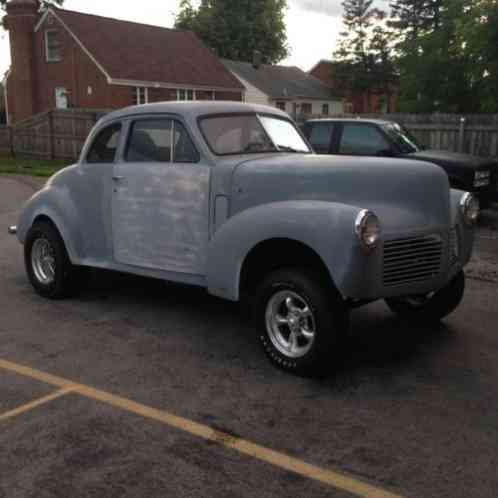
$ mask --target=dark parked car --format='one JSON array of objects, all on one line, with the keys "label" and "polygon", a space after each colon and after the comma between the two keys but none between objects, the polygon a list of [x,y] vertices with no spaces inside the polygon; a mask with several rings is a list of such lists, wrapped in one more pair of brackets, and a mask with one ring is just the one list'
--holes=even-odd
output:
[{"label": "dark parked car", "polygon": [[317,154],[399,157],[431,162],[443,168],[448,175],[452,187],[472,192],[478,196],[482,207],[487,207],[492,200],[498,201],[498,160],[439,150],[429,150],[419,144],[415,138],[402,126],[395,122],[383,120],[351,119],[319,119],[307,121],[303,127],[304,134],[308,139]]}]

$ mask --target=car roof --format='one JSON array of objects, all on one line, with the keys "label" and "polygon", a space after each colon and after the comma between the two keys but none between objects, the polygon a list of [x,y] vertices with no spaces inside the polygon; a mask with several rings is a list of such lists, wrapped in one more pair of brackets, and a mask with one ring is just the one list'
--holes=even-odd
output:
[{"label": "car roof", "polygon": [[127,107],[110,113],[104,116],[102,121],[106,122],[131,116],[135,116],[155,114],[175,114],[194,119],[201,116],[211,114],[238,113],[268,113],[290,119],[288,114],[274,107],[250,104],[240,102],[224,101],[175,101],[171,102],[163,102]]},{"label": "car roof", "polygon": [[352,123],[365,123],[382,125],[395,123],[394,121],[388,120],[369,118],[359,118],[361,117],[356,118],[350,117],[352,118],[323,118],[311,119],[307,121],[311,123],[318,122],[325,122],[325,123],[329,122]]}]

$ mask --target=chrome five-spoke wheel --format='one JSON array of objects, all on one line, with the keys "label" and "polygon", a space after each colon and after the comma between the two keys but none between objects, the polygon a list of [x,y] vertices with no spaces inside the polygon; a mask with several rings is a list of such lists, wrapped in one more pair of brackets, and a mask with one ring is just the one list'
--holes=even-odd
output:
[{"label": "chrome five-spoke wheel", "polygon": [[309,305],[303,297],[292,291],[288,290],[277,292],[268,302],[266,312],[266,324],[268,335],[274,346],[278,350],[284,355],[291,358],[299,358],[307,354],[313,345],[315,338],[315,320],[313,314]]},{"label": "chrome five-spoke wheel", "polygon": [[47,238],[39,238],[34,241],[31,253],[31,261],[33,273],[39,282],[45,285],[49,285],[53,283],[55,278],[55,273],[56,267],[54,250]]}]

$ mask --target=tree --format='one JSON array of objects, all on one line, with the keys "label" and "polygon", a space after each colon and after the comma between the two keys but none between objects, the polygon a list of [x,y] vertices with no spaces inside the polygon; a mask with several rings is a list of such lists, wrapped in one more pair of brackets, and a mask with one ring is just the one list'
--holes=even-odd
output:
[{"label": "tree", "polygon": [[334,68],[334,78],[338,84],[339,90],[345,93],[368,94],[372,91],[381,92],[390,100],[392,84],[396,77],[396,73],[392,51],[392,33],[385,25],[386,13],[372,6],[374,0],[345,0],[342,4],[344,8],[343,23],[346,30],[342,32],[338,48],[334,54],[335,63]]},{"label": "tree", "polygon": [[457,27],[457,40],[468,63],[468,69],[467,74],[475,100],[479,102],[479,111],[498,113],[498,100],[495,95],[498,87],[498,0],[477,0],[473,4],[459,21]]},{"label": "tree", "polygon": [[494,96],[497,80],[493,80],[492,75],[497,73],[492,70],[497,51],[496,24],[498,18],[492,15],[492,5],[496,9],[496,0],[394,0],[391,4],[393,17],[389,24],[397,30],[399,38],[397,49],[399,56],[398,62],[400,74],[400,93],[399,104],[400,110],[408,112],[432,112],[436,111],[462,113],[473,112],[487,112],[496,108],[496,100]]},{"label": "tree", "polygon": [[[40,3],[43,8],[48,7],[46,6],[53,5],[62,6],[64,2],[64,0],[44,0],[40,2]],[[11,0],[0,0],[0,5],[1,9],[5,10],[6,6],[6,4]]]},{"label": "tree", "polygon": [[263,61],[269,63],[277,63],[289,54],[284,16],[287,5],[287,0],[204,0],[198,8],[194,8],[190,0],[182,0],[175,22],[175,28],[194,31],[204,42],[216,52],[219,57],[249,62],[253,61],[255,51],[261,52]]},{"label": "tree", "polygon": [[403,34],[406,40],[410,41],[417,40],[419,35],[439,29],[441,17],[441,12],[444,0],[392,0],[390,4],[391,10],[391,18],[387,25],[396,29]]}]

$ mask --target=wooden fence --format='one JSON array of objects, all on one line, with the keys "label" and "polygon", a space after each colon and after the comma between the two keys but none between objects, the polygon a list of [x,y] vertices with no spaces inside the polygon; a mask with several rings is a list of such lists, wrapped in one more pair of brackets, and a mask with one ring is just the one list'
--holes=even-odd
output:
[{"label": "wooden fence", "polygon": [[56,110],[38,114],[11,127],[7,126],[0,126],[0,153],[21,157],[27,157],[41,159],[74,160],[78,158],[85,141],[90,131],[95,124],[107,111],[78,109]]},{"label": "wooden fence", "polygon": [[[0,126],[0,154],[43,159],[56,159],[72,161],[78,157],[89,132],[99,118],[108,112],[101,110],[72,109],[68,110],[56,110],[36,115],[12,127]],[[412,132],[421,143],[431,148],[464,152],[476,155],[498,157],[498,115],[474,115],[462,116],[450,114],[432,114],[428,115],[410,114],[369,114],[367,115],[344,115],[331,117],[376,118],[392,120],[403,125]]]},{"label": "wooden fence", "polygon": [[384,119],[396,121],[404,126],[424,145],[430,148],[469,153],[475,155],[489,157],[498,157],[498,115],[473,115],[463,116],[451,114],[373,114],[351,115],[335,115],[329,117],[368,118]]}]

